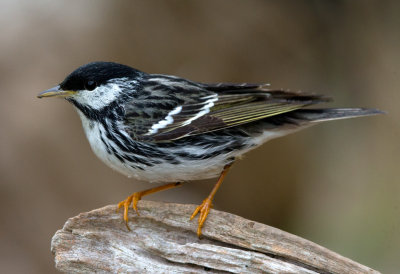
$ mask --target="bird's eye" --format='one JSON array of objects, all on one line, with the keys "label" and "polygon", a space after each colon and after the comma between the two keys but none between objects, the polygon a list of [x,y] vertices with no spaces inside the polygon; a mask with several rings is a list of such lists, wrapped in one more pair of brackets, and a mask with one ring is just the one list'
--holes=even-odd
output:
[{"label": "bird's eye", "polygon": [[91,80],[90,80],[86,82],[85,85],[85,89],[91,91],[95,89],[96,87],[96,82]]}]

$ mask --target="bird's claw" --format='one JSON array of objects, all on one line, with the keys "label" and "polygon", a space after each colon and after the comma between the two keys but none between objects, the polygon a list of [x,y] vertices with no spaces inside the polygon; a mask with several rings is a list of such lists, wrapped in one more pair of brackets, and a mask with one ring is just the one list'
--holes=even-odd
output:
[{"label": "bird's claw", "polygon": [[140,216],[137,206],[138,201],[142,199],[141,198],[142,196],[140,192],[135,192],[124,200],[118,203],[117,212],[118,212],[121,207],[124,207],[124,211],[123,218],[125,222],[127,229],[130,230],[130,228],[128,224],[129,219],[128,216],[128,212],[130,204],[132,204],[132,208],[134,209],[138,216]]},{"label": "bird's claw", "polygon": [[201,232],[202,228],[207,217],[212,207],[212,201],[210,198],[206,198],[202,203],[201,205],[197,206],[190,218],[191,221],[200,211],[200,215],[198,221],[198,226],[197,233],[198,237],[200,237],[202,233]]}]

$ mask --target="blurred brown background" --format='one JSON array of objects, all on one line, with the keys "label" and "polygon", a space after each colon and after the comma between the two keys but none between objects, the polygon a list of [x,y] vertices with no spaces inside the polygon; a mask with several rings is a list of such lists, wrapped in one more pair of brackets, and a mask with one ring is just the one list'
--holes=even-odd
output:
[{"label": "blurred brown background", "polygon": [[[123,200],[129,193],[150,187],[145,183],[138,183],[111,170],[98,160],[91,151],[82,130],[79,118],[71,106],[62,100],[37,100],[36,94],[59,83],[72,70],[90,61],[100,60],[121,62],[148,72],[172,74],[203,82],[271,82],[273,87],[322,93],[334,97],[336,101],[330,106],[355,107],[374,107],[388,111],[387,115],[331,122],[273,141],[252,152],[234,166],[216,197],[216,208],[277,227],[313,241],[364,264],[386,273],[395,273],[400,267],[400,181],[399,177],[400,147],[400,1],[390,1],[125,1],[24,1],[2,0],[0,12],[0,231],[0,268],[2,273],[55,273],[53,259],[50,250],[51,237],[71,216]],[[183,187],[146,198],[183,203],[199,203],[210,192],[214,181],[188,183]]]}]

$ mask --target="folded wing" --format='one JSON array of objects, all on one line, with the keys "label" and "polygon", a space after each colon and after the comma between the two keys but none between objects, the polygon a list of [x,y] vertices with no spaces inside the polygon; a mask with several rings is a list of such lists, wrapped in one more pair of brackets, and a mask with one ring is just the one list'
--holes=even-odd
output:
[{"label": "folded wing", "polygon": [[[157,115],[145,114],[147,115],[131,115],[128,110],[126,121],[128,129],[132,129],[131,134],[135,139],[153,141],[170,141],[185,137],[237,126],[280,114],[294,111],[309,105],[330,100],[318,95],[312,95],[280,90],[270,90],[267,85],[245,84],[232,84],[200,85],[190,86],[191,82],[184,84],[179,80],[179,88],[174,88],[172,79],[168,84],[155,91],[151,94],[160,94],[164,89],[165,95],[153,96],[151,102],[152,106],[162,105],[163,109],[155,109]],[[134,107],[124,109],[135,111]]]}]

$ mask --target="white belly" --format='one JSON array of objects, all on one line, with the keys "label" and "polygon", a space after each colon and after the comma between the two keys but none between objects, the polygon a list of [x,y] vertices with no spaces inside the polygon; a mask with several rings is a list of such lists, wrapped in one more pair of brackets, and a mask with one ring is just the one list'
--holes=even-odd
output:
[{"label": "white belly", "polygon": [[[104,126],[99,123],[90,121],[78,110],[79,115],[80,115],[85,133],[93,151],[96,155],[99,158],[110,167],[127,176],[141,181],[167,183],[171,182],[197,180],[217,177],[220,173],[225,165],[229,162],[228,158],[235,158],[241,155],[271,139],[276,138],[294,131],[293,129],[286,131],[266,131],[257,137],[247,139],[248,144],[244,149],[233,151],[228,154],[220,155],[215,157],[211,157],[207,159],[198,159],[190,161],[184,160],[177,164],[172,164],[165,160],[158,164],[150,166],[135,164],[141,168],[135,168],[128,162],[121,162],[113,153],[109,153],[106,146],[101,139],[102,136],[106,143],[108,139],[100,133],[105,131]],[[113,143],[109,141],[108,145],[114,147],[118,152],[118,147]]]},{"label": "white belly", "polygon": [[172,164],[165,161],[160,164],[152,166],[143,166],[143,170],[134,168],[127,163],[123,163],[113,154],[108,153],[106,146],[101,140],[101,136],[100,132],[104,132],[104,128],[102,124],[90,121],[78,110],[86,136],[95,155],[111,168],[129,177],[132,177],[140,181],[155,182],[170,182],[196,180],[218,177],[226,162],[222,156],[216,158],[200,160],[196,160],[196,162],[182,162],[178,165]]}]

